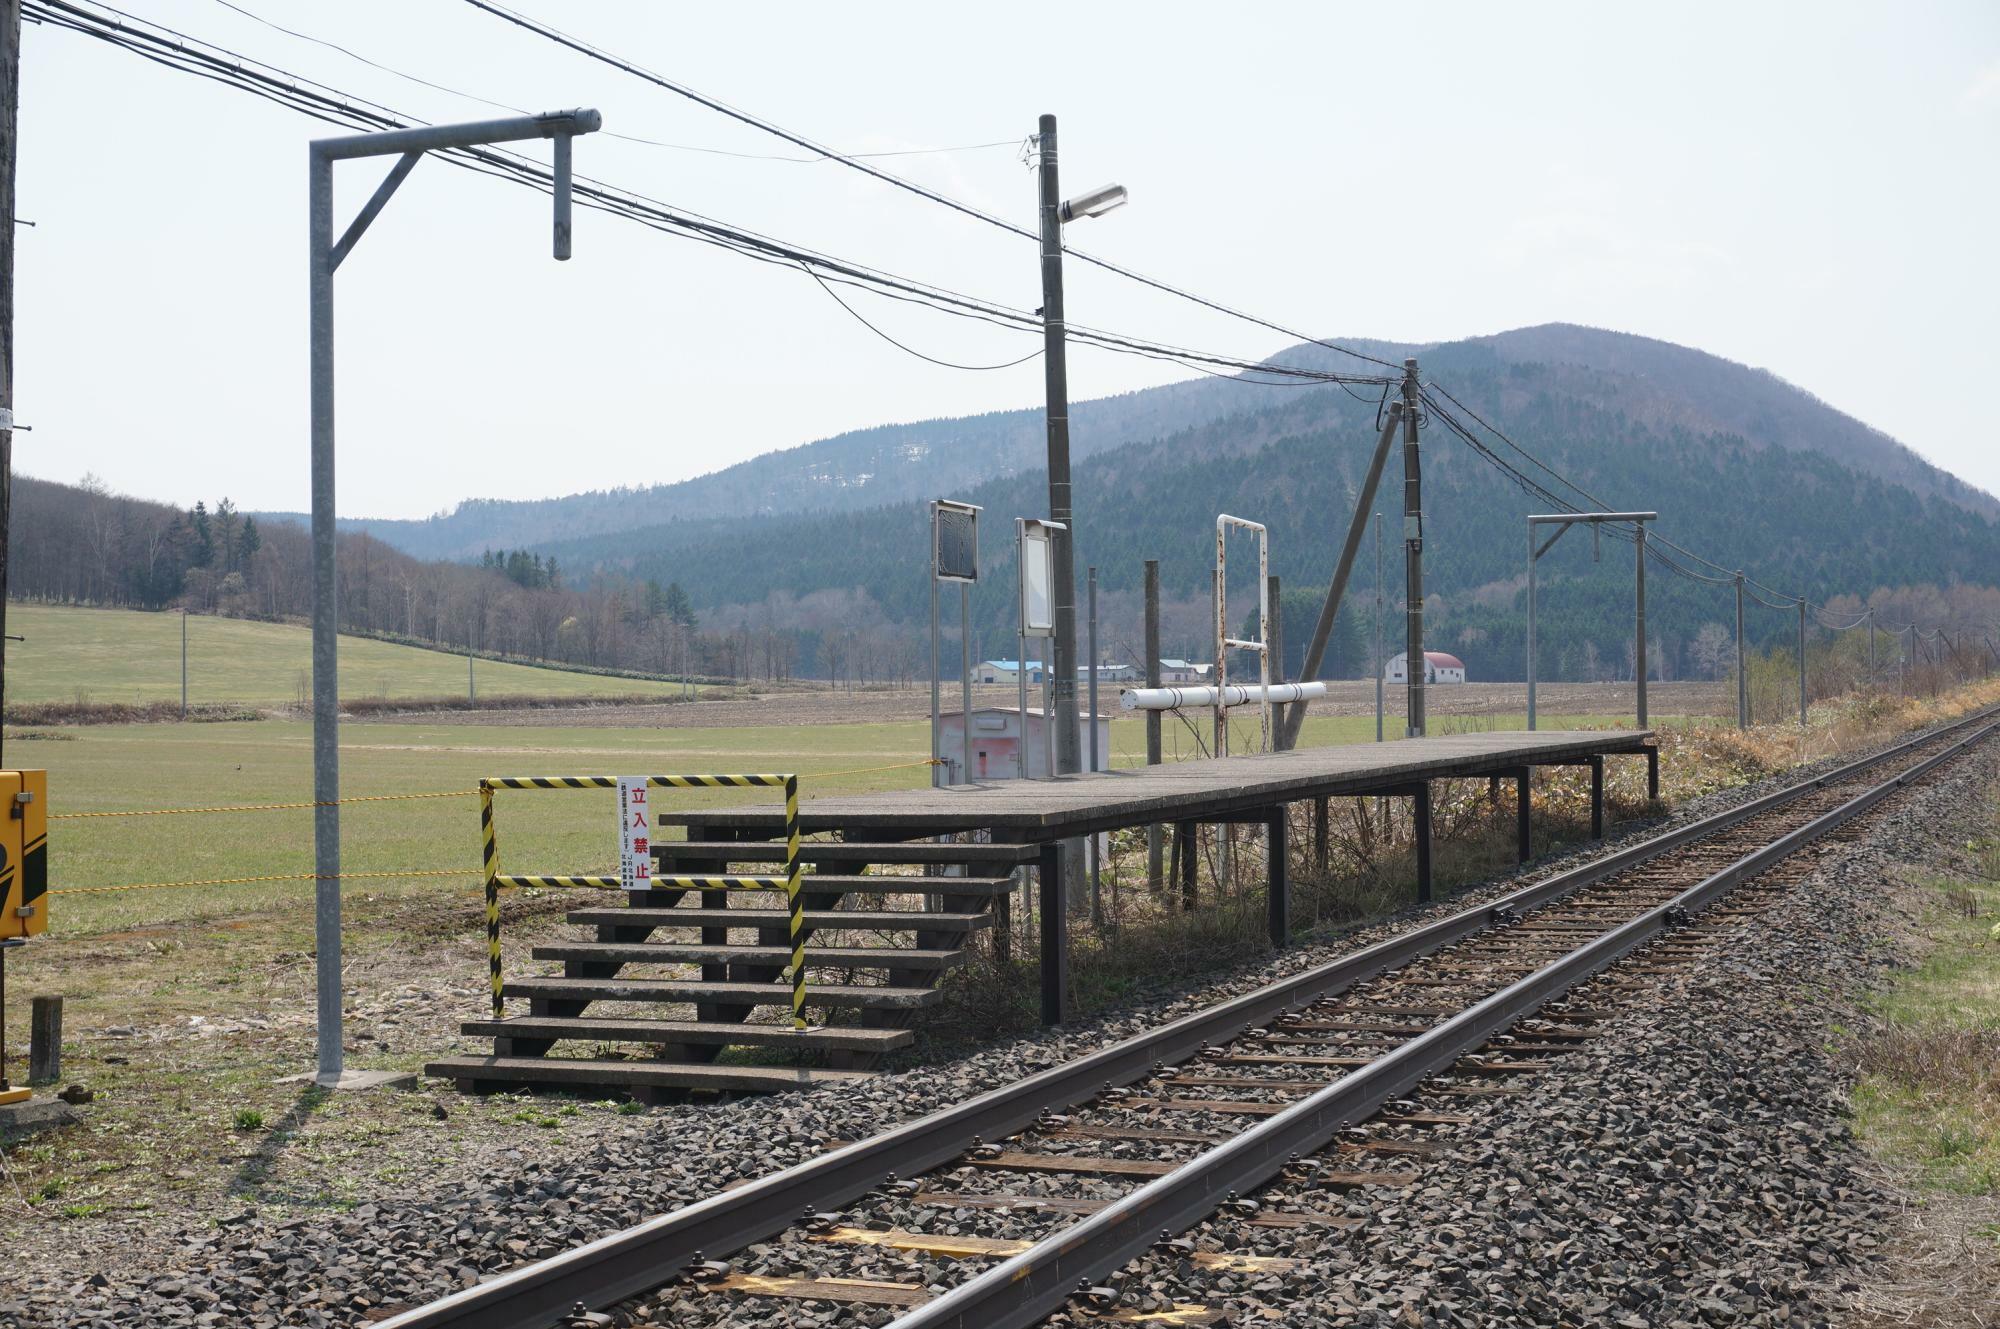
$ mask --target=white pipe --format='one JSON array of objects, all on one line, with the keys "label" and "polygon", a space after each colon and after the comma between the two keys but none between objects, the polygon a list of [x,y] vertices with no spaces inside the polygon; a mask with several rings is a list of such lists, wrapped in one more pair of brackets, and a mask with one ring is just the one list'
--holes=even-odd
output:
[{"label": "white pipe", "polygon": [[1134,688],[1120,690],[1120,707],[1125,710],[1168,710],[1192,707],[1216,707],[1220,691],[1222,707],[1232,707],[1253,704],[1280,704],[1325,698],[1327,685],[1323,682],[1277,684],[1266,687],[1241,685],[1180,687]]}]

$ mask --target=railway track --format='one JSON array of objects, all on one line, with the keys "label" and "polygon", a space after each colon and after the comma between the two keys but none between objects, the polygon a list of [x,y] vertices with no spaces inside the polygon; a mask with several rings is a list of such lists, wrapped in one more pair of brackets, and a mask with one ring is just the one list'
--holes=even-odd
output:
[{"label": "railway track", "polygon": [[826,1305],[844,1308],[836,1322],[915,1328],[1029,1326],[1058,1311],[1104,1323],[1215,1324],[1224,1316],[1205,1304],[1136,1307],[1105,1281],[1133,1260],[1211,1218],[1232,1233],[1229,1250],[1177,1249],[1183,1266],[1227,1293],[1292,1265],[1274,1246],[1364,1223],[1368,1199],[1411,1185],[1436,1133],[1465,1124],[1464,1109],[1588,1043],[1611,1008],[1751,917],[1805,868],[1787,860],[2000,728],[1986,711],[1799,784],[1613,853],[1052,1069],[391,1319],[389,1329],[526,1329],[610,1322],[590,1312],[622,1302],[632,1323],[827,1323]]}]

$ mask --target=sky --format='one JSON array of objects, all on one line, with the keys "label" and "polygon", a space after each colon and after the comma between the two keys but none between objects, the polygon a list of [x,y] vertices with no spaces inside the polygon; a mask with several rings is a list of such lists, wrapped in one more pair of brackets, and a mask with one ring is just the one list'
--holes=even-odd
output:
[{"label": "sky", "polygon": [[[707,94],[850,154],[957,148],[875,159],[880,166],[1029,226],[1036,186],[1021,150],[1042,112],[1058,114],[1064,193],[1121,182],[1130,206],[1068,228],[1074,246],[1315,336],[1437,341],[1562,320],[1659,337],[1771,370],[1985,489],[2000,492],[2000,449],[1986,388],[2000,338],[2000,6],[1992,3],[1350,4],[1082,4],[1048,9],[925,3],[712,5],[515,0],[516,8]],[[343,516],[422,517],[470,497],[527,498],[676,480],[860,426],[1040,405],[1040,362],[980,373],[937,367],[882,341],[802,274],[580,210],[572,262],[551,261],[547,198],[429,158],[413,174],[337,274],[339,508]],[[22,43],[17,261],[16,471],[183,504],[228,495],[243,509],[307,506],[306,140],[332,131],[290,111],[70,33],[29,24]],[[126,0],[130,12],[432,123],[503,113],[271,28],[239,9],[439,85],[527,110],[597,106],[607,132],[577,140],[577,171],[787,241],[1021,308],[1041,304],[1034,244],[825,161],[788,161],[799,149],[453,0]],[[1238,356],[1269,356],[1291,339],[1070,262],[1066,297],[1072,321]],[[903,343],[941,359],[988,365],[1033,352],[1034,337],[853,294],[856,309]],[[1071,393],[1085,399],[1184,378],[1185,369],[1103,351],[1072,351]],[[368,198],[383,163],[337,168],[337,228]]]}]

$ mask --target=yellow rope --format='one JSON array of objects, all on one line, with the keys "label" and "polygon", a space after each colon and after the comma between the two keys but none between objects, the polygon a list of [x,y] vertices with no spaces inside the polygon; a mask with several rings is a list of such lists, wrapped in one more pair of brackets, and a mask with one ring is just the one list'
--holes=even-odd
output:
[{"label": "yellow rope", "polygon": [[140,816],[246,812],[273,810],[292,810],[360,803],[466,797],[476,794],[477,790],[465,789],[436,792],[370,796],[353,796],[335,800],[267,804],[263,805],[226,805],[202,807],[108,811],[50,814],[47,821],[74,819]]},{"label": "yellow rope", "polygon": [[[318,879],[315,872],[298,873],[219,879],[130,884],[114,886],[54,888],[48,894],[91,894],[153,889],[242,884]],[[478,868],[359,872],[343,872],[334,879],[370,879],[445,876],[478,877]]]}]

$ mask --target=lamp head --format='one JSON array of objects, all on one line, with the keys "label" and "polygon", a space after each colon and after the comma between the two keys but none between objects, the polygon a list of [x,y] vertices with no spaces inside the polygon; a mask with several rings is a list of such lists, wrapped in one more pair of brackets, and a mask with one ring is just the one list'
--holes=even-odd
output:
[{"label": "lamp head", "polygon": [[1081,218],[1100,216],[1128,202],[1128,192],[1124,186],[1112,184],[1082,194],[1062,203],[1059,209],[1060,220],[1065,223]]}]

